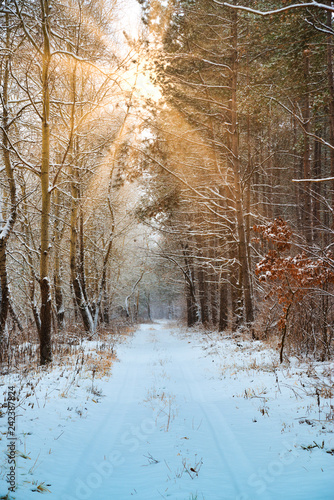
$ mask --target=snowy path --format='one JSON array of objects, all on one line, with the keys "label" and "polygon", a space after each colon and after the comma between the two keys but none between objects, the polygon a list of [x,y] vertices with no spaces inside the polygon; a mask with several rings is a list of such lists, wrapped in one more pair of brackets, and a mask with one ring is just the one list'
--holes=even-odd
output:
[{"label": "snowy path", "polygon": [[[334,498],[332,477],[334,457],[321,451],[310,460],[309,452],[295,449],[293,434],[281,434],[281,413],[266,418],[259,413],[260,399],[251,401],[239,396],[245,386],[240,387],[238,398],[232,380],[219,378],[217,359],[204,355],[203,347],[170,331],[165,324],[143,325],[129,342],[118,348],[119,363],[114,364],[111,379],[96,384],[104,392],[99,404],[92,405],[85,419],[79,418],[70,426],[64,422],[64,432],[59,439],[53,438],[50,453],[38,466],[38,477],[51,484],[49,497],[59,500],[158,500],[162,498],[178,500],[204,499],[209,500],[327,500]],[[17,500],[36,498],[36,493],[20,488],[15,496]],[[44,447],[50,447],[46,435]],[[55,432],[51,418],[50,431]]]}]

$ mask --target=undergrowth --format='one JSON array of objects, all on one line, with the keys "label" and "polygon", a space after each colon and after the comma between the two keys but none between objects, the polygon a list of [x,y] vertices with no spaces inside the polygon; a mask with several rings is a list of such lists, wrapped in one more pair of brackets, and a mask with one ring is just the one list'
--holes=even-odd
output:
[{"label": "undergrowth", "polygon": [[133,334],[134,328],[130,325],[125,323],[121,325],[118,321],[118,323],[111,324],[109,328],[100,328],[92,339],[78,326],[73,326],[66,329],[53,335],[52,344],[53,359],[49,366],[40,367],[39,362],[39,339],[36,331],[30,328],[28,328],[18,333],[11,333],[0,345],[0,375],[5,375],[13,373],[19,373],[26,374],[33,371],[46,370],[50,367],[72,365],[78,363],[78,357],[82,357],[85,343],[92,341],[96,344],[95,352],[90,352],[84,361],[85,365],[90,372],[96,364],[96,378],[99,378],[108,373],[112,364],[115,359],[114,346],[115,342],[120,342],[129,335]]}]

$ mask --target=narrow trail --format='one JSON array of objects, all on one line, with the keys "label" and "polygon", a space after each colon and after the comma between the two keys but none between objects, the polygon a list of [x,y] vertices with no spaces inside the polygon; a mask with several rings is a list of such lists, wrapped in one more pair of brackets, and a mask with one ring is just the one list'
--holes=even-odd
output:
[{"label": "narrow trail", "polygon": [[[104,417],[88,438],[81,452],[74,459],[75,464],[63,498],[92,498],[96,500],[136,498],[140,500],[156,500],[160,498],[172,498],[176,500],[187,500],[191,498],[214,500],[250,498],[247,492],[247,479],[256,472],[215,402],[206,397],[206,377],[196,371],[198,352],[193,351],[188,341],[173,334],[162,325],[143,325],[130,343],[121,354],[121,363],[115,366],[110,384]],[[269,499],[270,495],[264,494],[260,498]]]},{"label": "narrow trail", "polygon": [[[92,406],[85,418],[79,418],[69,426],[64,424],[64,434],[52,442],[52,453],[39,466],[40,477],[47,478],[52,473],[51,498],[58,500],[157,500],[161,499],[190,500],[329,500],[333,497],[328,492],[328,485],[313,484],[308,471],[298,461],[298,456],[288,449],[291,443],[284,443],[284,435],[272,449],[271,438],[274,427],[280,437],[279,425],[273,416],[255,424],[253,403],[233,393],[228,379],[222,380],[212,357],[203,350],[203,346],[165,323],[142,325],[129,341],[117,347],[119,361],[113,365],[111,378],[103,383],[103,396],[99,399],[100,403]],[[36,493],[22,490],[14,497],[18,500],[29,500],[36,497]],[[286,453],[285,461],[277,459],[282,451]]]}]

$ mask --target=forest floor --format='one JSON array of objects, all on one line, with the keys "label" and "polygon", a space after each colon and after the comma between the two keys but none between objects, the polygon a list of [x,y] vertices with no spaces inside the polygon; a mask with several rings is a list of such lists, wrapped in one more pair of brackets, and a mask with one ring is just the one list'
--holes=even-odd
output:
[{"label": "forest floor", "polygon": [[117,344],[117,360],[108,355],[105,346],[87,342],[85,350],[97,349],[97,354],[61,365],[33,372],[1,376],[0,393],[5,395],[9,387],[14,386],[19,394],[15,423],[17,464],[16,469],[17,492],[7,496],[8,459],[7,414],[4,406],[1,414],[0,498],[33,499],[43,493],[57,500],[158,500],[162,498],[177,500],[325,500],[334,499],[334,440],[333,363],[306,363],[293,358],[279,366],[278,353],[259,341],[251,341],[239,336],[221,336],[216,333],[181,329],[172,324],[162,322],[149,325],[141,325],[136,332]]}]

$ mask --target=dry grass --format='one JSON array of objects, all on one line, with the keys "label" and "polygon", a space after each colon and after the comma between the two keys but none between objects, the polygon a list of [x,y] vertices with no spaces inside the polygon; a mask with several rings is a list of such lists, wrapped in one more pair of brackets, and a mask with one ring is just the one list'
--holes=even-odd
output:
[{"label": "dry grass", "polygon": [[158,393],[154,387],[152,390],[149,390],[147,396],[144,400],[144,404],[148,404],[152,410],[158,410],[157,419],[161,420],[162,419],[164,420],[162,428],[167,432],[169,431],[171,423],[176,418],[177,412],[175,401],[175,396],[167,394],[163,391]]},{"label": "dry grass", "polygon": [[[27,373],[39,369],[39,341],[37,333],[34,329],[30,328],[18,333],[13,332],[9,336],[0,346],[0,375],[4,375],[10,373]],[[52,344],[53,360],[49,367],[62,366],[77,364],[77,358],[83,356],[83,342],[88,341],[89,337],[80,326],[73,325],[61,332],[53,333]],[[119,321],[114,323],[108,328],[100,328],[91,340],[97,343],[97,357],[96,361],[98,374],[107,372],[110,368],[112,363],[115,359],[114,344],[122,342],[132,335],[135,330],[134,326]],[[94,355],[90,355],[88,360],[89,366],[94,363],[91,359]],[[43,369],[48,369],[48,367],[43,367]]]},{"label": "dry grass", "polygon": [[110,375],[111,368],[114,362],[117,358],[113,349],[108,351],[107,349],[99,349],[94,352],[88,355],[85,360],[85,371],[94,373],[95,379],[100,379],[106,376]]}]

